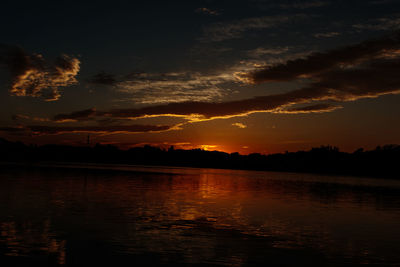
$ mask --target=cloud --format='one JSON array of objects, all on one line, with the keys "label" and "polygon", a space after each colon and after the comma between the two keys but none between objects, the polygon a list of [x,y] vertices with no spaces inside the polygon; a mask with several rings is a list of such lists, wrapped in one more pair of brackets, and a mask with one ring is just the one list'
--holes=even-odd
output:
[{"label": "cloud", "polygon": [[[226,102],[189,102],[173,103],[129,109],[115,109],[107,111],[97,111],[96,116],[100,117],[123,118],[133,119],[164,116],[177,117],[181,117],[193,122],[221,118],[229,118],[239,116],[244,116],[252,113],[261,112],[273,112],[294,104],[305,103],[316,100],[324,99],[325,95],[323,92],[318,93],[318,91],[311,88],[306,88],[286,93],[267,96],[262,96],[241,100]],[[83,116],[78,119],[83,121],[87,116]],[[68,114],[62,114],[63,118],[67,118]],[[59,118],[61,115],[57,115],[53,118]]]},{"label": "cloud", "polygon": [[26,115],[20,114],[15,114],[16,115],[12,115],[11,119],[14,121],[17,121],[30,119],[30,117]]},{"label": "cloud", "polygon": [[326,1],[308,1],[310,2],[302,1],[296,2],[298,1],[295,2],[286,4],[280,4],[279,7],[285,9],[292,9],[290,8],[297,9],[305,9],[321,7],[325,6],[330,5],[330,2]]},{"label": "cloud", "polygon": [[396,30],[400,29],[400,18],[396,17],[398,18],[382,18],[371,20],[370,23],[365,23],[355,24],[351,26],[354,28],[360,30],[368,30],[379,31]]},{"label": "cloud", "polygon": [[28,54],[19,47],[15,46],[0,44],[0,64],[6,65],[10,73],[12,81],[10,90],[9,91],[11,95],[20,96],[40,97],[48,101],[56,100],[60,98],[60,94],[59,87],[69,86],[77,83],[76,76],[80,69],[80,61],[76,58],[66,55],[61,55],[51,64],[45,61],[42,55],[38,54]]},{"label": "cloud", "polygon": [[118,126],[111,126],[107,127],[101,126],[82,126],[78,127],[72,126],[66,126],[62,127],[58,126],[27,126],[34,134],[51,134],[72,133],[76,133],[80,132],[89,133],[134,133],[155,132],[159,132],[169,130],[171,129],[171,126],[141,125],[120,125]]},{"label": "cloud", "polygon": [[290,16],[270,16],[250,18],[243,19],[231,22],[221,22],[213,24],[203,29],[203,36],[199,39],[204,42],[216,42],[231,39],[241,38],[246,31],[253,30],[258,30],[276,27],[285,23],[296,21],[300,19],[304,19],[306,16],[302,14],[298,14]]},{"label": "cloud", "polygon": [[202,8],[198,8],[195,10],[197,13],[201,13],[203,14],[215,16],[219,15],[220,14],[216,11],[209,8],[203,7]]},{"label": "cloud", "polygon": [[27,115],[21,114],[15,114],[11,116],[11,119],[16,122],[23,121],[36,121],[47,122],[51,120],[48,118],[36,117],[32,117]]},{"label": "cloud", "polygon": [[315,105],[310,105],[302,107],[298,107],[285,109],[275,111],[274,113],[292,114],[311,113],[318,113],[331,112],[335,110],[343,108],[342,106],[330,104],[313,104]]},{"label": "cloud", "polygon": [[25,128],[21,127],[0,127],[0,132],[16,133],[26,132],[25,131],[27,130]]},{"label": "cloud", "polygon": [[300,78],[308,78],[335,68],[339,68],[348,65],[358,64],[361,62],[370,60],[378,55],[399,49],[400,45],[400,35],[397,31],[395,34],[383,38],[366,41],[360,44],[337,49],[326,52],[314,53],[306,57],[287,61],[286,63],[272,66],[249,73],[245,73],[240,77],[245,81],[255,83],[278,81],[288,81]]},{"label": "cloud", "polygon": [[264,10],[268,10],[276,8],[288,10],[291,9],[297,9],[302,10],[327,6],[331,4],[331,2],[329,1],[302,1],[282,0],[278,1],[260,0],[253,0],[254,2],[258,2],[258,7]]},{"label": "cloud", "polygon": [[133,73],[123,76],[116,76],[102,72],[94,76],[91,80],[94,83],[113,86],[116,91],[125,95],[116,101],[123,101],[140,104],[154,104],[193,101],[212,101],[220,98],[226,94],[229,90],[223,89],[219,86],[225,83],[236,81],[233,70],[232,72],[220,73],[204,75],[204,74],[192,72],[178,72],[156,73]]},{"label": "cloud", "polygon": [[320,33],[314,34],[314,37],[319,38],[331,38],[337,36],[338,36],[341,34],[338,32],[328,32],[324,33]]},{"label": "cloud", "polygon": [[239,123],[233,123],[232,126],[235,126],[242,129],[247,128],[247,126],[245,124],[241,123],[237,122]]},{"label": "cloud", "polygon": [[285,46],[287,47],[279,47],[267,48],[259,47],[255,49],[248,51],[248,55],[252,57],[258,58],[258,57],[266,55],[280,55],[288,52],[289,51],[289,47]]},{"label": "cloud", "polygon": [[62,122],[69,121],[76,121],[82,119],[80,118],[84,118],[86,120],[90,117],[94,116],[96,112],[96,110],[95,108],[92,108],[83,110],[75,112],[74,112],[67,114],[60,114],[54,117],[54,121]]},{"label": "cloud", "polygon": [[70,133],[96,133],[103,134],[126,133],[139,133],[156,132],[160,132],[170,130],[174,128],[173,126],[161,125],[125,125],[103,126],[52,126],[34,125],[23,127],[0,127],[0,131],[5,132],[12,133],[16,133],[25,132],[30,134],[41,135],[48,135]]},{"label": "cloud", "polygon": [[[374,68],[357,70],[357,69],[337,71],[326,74],[326,78],[321,76],[321,81],[304,88],[285,93],[226,102],[189,102],[173,103],[129,109],[117,109],[106,111],[97,111],[95,115],[99,117],[124,118],[131,119],[166,116],[184,118],[191,122],[202,121],[221,118],[230,118],[238,116],[245,116],[252,113],[263,112],[279,113],[293,105],[298,104],[329,100],[336,101],[353,101],[362,98],[367,98],[376,97],[386,94],[396,94],[400,93],[400,77],[398,74],[400,63],[386,62],[383,65],[381,70]],[[303,112],[317,112],[318,108],[325,111],[337,109],[332,107],[324,106],[313,106],[315,107],[303,108]],[[301,110],[290,110],[285,113],[300,113]],[[83,116],[78,119],[83,120],[87,117]],[[67,118],[65,114],[62,117]],[[60,115],[55,116],[57,119]]]},{"label": "cloud", "polygon": [[[322,53],[315,53],[305,58],[294,60],[258,71],[248,73],[249,78],[254,82],[282,81],[293,80],[306,76],[311,81],[302,88],[283,93],[225,102],[188,101],[184,102],[163,104],[127,109],[116,109],[105,111],[96,111],[95,113],[84,111],[67,114],[55,115],[54,120],[72,118],[76,120],[90,119],[94,116],[102,118],[134,119],[166,116],[183,118],[190,123],[215,119],[242,116],[258,112],[283,113],[291,114],[325,112],[334,111],[342,106],[324,103],[320,101],[331,101],[340,102],[353,101],[364,98],[374,98],[383,95],[400,93],[400,37],[398,32],[390,36],[364,42],[360,44]],[[311,105],[296,108],[297,105],[311,103]]]},{"label": "cloud", "polygon": [[103,72],[100,72],[92,77],[89,81],[89,83],[97,85],[114,85],[118,82],[115,76],[115,75]]}]

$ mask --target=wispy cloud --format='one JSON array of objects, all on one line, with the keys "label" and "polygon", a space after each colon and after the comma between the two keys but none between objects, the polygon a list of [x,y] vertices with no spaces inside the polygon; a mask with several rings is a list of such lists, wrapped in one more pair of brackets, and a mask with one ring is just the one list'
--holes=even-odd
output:
[{"label": "wispy cloud", "polygon": [[260,0],[254,0],[252,1],[257,2],[257,6],[260,8],[265,9],[277,9],[275,8],[289,10],[293,9],[304,10],[308,9],[324,7],[330,5],[332,1],[317,1],[319,0],[311,1],[302,1],[282,0],[278,1]]},{"label": "wispy cloud", "polygon": [[185,72],[153,73],[134,73],[119,77],[102,72],[94,76],[91,80],[96,82],[97,84],[112,85],[117,92],[125,94],[117,101],[124,101],[141,104],[152,104],[181,102],[192,101],[211,101],[219,99],[227,93],[227,89],[220,87],[225,83],[236,81],[236,79],[233,72],[224,72],[206,75],[201,73]]},{"label": "wispy cloud", "polygon": [[326,1],[295,1],[295,2],[279,4],[279,7],[285,9],[303,9],[316,8],[330,5],[330,2]]},{"label": "wispy cloud", "polygon": [[154,125],[120,125],[118,126],[58,126],[29,126],[28,128],[35,134],[51,134],[74,133],[82,132],[87,133],[101,133],[105,134],[110,133],[134,133],[155,132],[159,132],[168,130],[172,127],[164,125],[160,126]]},{"label": "wispy cloud", "polygon": [[83,110],[81,111],[73,112],[69,114],[62,114],[55,116],[54,120],[57,121],[61,122],[72,121],[76,121],[82,119],[80,118],[85,118],[86,121],[89,118],[94,116],[96,112],[96,110],[95,108],[91,108],[89,109]]},{"label": "wispy cloud", "polygon": [[242,123],[236,122],[238,123],[233,123],[232,126],[235,126],[242,129],[247,128],[247,125],[246,125]]},{"label": "wispy cloud", "polygon": [[289,47],[287,46],[283,47],[271,47],[267,48],[263,47],[259,47],[255,49],[251,50],[247,52],[249,56],[259,58],[257,57],[268,55],[280,55],[288,52],[289,51]]},{"label": "wispy cloud", "polygon": [[289,108],[285,109],[279,109],[275,111],[273,112],[275,113],[292,114],[311,113],[320,113],[331,112],[335,110],[343,108],[343,107],[339,105],[327,104],[321,103],[323,104],[317,104],[300,107]]},{"label": "wispy cloud", "polygon": [[47,122],[51,120],[48,118],[36,117],[32,117],[27,115],[21,114],[16,114],[12,115],[11,119],[16,122],[25,121],[34,121]]},{"label": "wispy cloud", "polygon": [[209,9],[211,8],[202,7],[201,8],[197,8],[195,11],[198,13],[200,13],[208,15],[216,16],[220,14],[220,13],[215,10]]},{"label": "wispy cloud", "polygon": [[366,30],[381,31],[396,30],[400,29],[400,17],[395,17],[391,18],[382,18],[371,20],[368,22],[364,23],[360,23],[352,25],[352,27],[358,30]]},{"label": "wispy cloud", "polygon": [[4,127],[0,127],[0,132],[5,132],[13,134],[15,133],[18,134],[22,132],[26,132],[26,128],[22,127],[14,127],[2,126]]},{"label": "wispy cloud", "polygon": [[41,54],[28,54],[19,47],[15,46],[5,45],[0,45],[0,64],[3,64],[7,66],[11,75],[12,83],[11,82],[10,95],[21,96],[41,97],[47,101],[51,101],[59,99],[61,95],[59,89],[59,87],[69,86],[77,83],[76,76],[80,69],[80,62],[77,58],[66,55],[63,55],[57,58],[54,63],[50,63],[45,60]]},{"label": "wispy cloud", "polygon": [[89,83],[96,85],[114,85],[118,82],[116,76],[112,74],[107,73],[103,71],[93,76],[89,81]]},{"label": "wispy cloud", "polygon": [[327,32],[325,33],[318,33],[314,34],[314,37],[319,38],[330,38],[335,37],[341,35],[339,32]]},{"label": "wispy cloud", "polygon": [[245,32],[252,30],[259,30],[276,27],[285,23],[300,20],[306,18],[306,16],[302,14],[296,14],[298,15],[286,16],[271,16],[248,18],[230,22],[222,22],[216,23],[204,28],[203,35],[199,40],[206,42],[215,42],[222,41],[230,39],[241,38]]},{"label": "wispy cloud", "polygon": [[30,119],[30,117],[26,115],[20,114],[14,114],[16,115],[12,115],[12,117],[11,117],[13,121],[17,121],[22,120]]},{"label": "wispy cloud", "polygon": [[0,131],[4,132],[13,133],[17,133],[24,132],[28,134],[41,135],[66,134],[64,133],[89,133],[104,134],[127,133],[139,133],[156,132],[160,132],[167,131],[173,129],[173,126],[161,125],[141,125],[126,125],[104,126],[55,126],[35,125],[15,127],[0,127]]}]

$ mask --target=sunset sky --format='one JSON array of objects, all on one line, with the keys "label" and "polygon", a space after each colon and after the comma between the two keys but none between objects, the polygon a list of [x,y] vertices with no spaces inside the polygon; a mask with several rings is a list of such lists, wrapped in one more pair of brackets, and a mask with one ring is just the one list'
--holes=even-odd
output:
[{"label": "sunset sky", "polygon": [[49,143],[85,145],[89,133],[91,143],[114,144],[124,148],[147,144],[165,147],[173,146],[186,149],[198,148],[246,154],[255,152],[268,153],[300,150],[322,145],[334,145],[345,151],[353,151],[360,147],[370,149],[379,145],[400,143],[400,0],[327,0],[283,1],[261,0],[237,1],[205,0],[201,1],[87,1],[83,3],[68,1],[15,1],[3,3],[1,8],[0,69],[0,137],[29,144],[45,144]]}]

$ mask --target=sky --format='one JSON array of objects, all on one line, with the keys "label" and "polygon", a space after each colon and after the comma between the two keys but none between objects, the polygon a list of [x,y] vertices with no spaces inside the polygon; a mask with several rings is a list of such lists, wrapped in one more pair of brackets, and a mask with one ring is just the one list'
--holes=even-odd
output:
[{"label": "sky", "polygon": [[99,143],[116,145],[124,149],[147,144],[167,148],[172,145],[177,148],[188,149],[197,148],[247,154],[256,152],[265,154],[308,149],[322,145],[331,145],[350,152],[362,147],[372,149],[379,145],[400,144],[400,0],[315,0],[293,1],[252,0],[244,1],[201,0],[195,1],[13,1],[2,3],[0,22],[0,137],[29,144],[55,144],[86,145],[89,134],[91,144]]}]

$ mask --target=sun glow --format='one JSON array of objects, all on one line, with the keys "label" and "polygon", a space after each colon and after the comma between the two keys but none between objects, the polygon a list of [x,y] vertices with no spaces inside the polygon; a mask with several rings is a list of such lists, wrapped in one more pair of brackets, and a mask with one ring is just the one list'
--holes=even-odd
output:
[{"label": "sun glow", "polygon": [[199,147],[203,150],[207,151],[216,150],[216,148],[219,146],[215,145],[202,145]]}]

